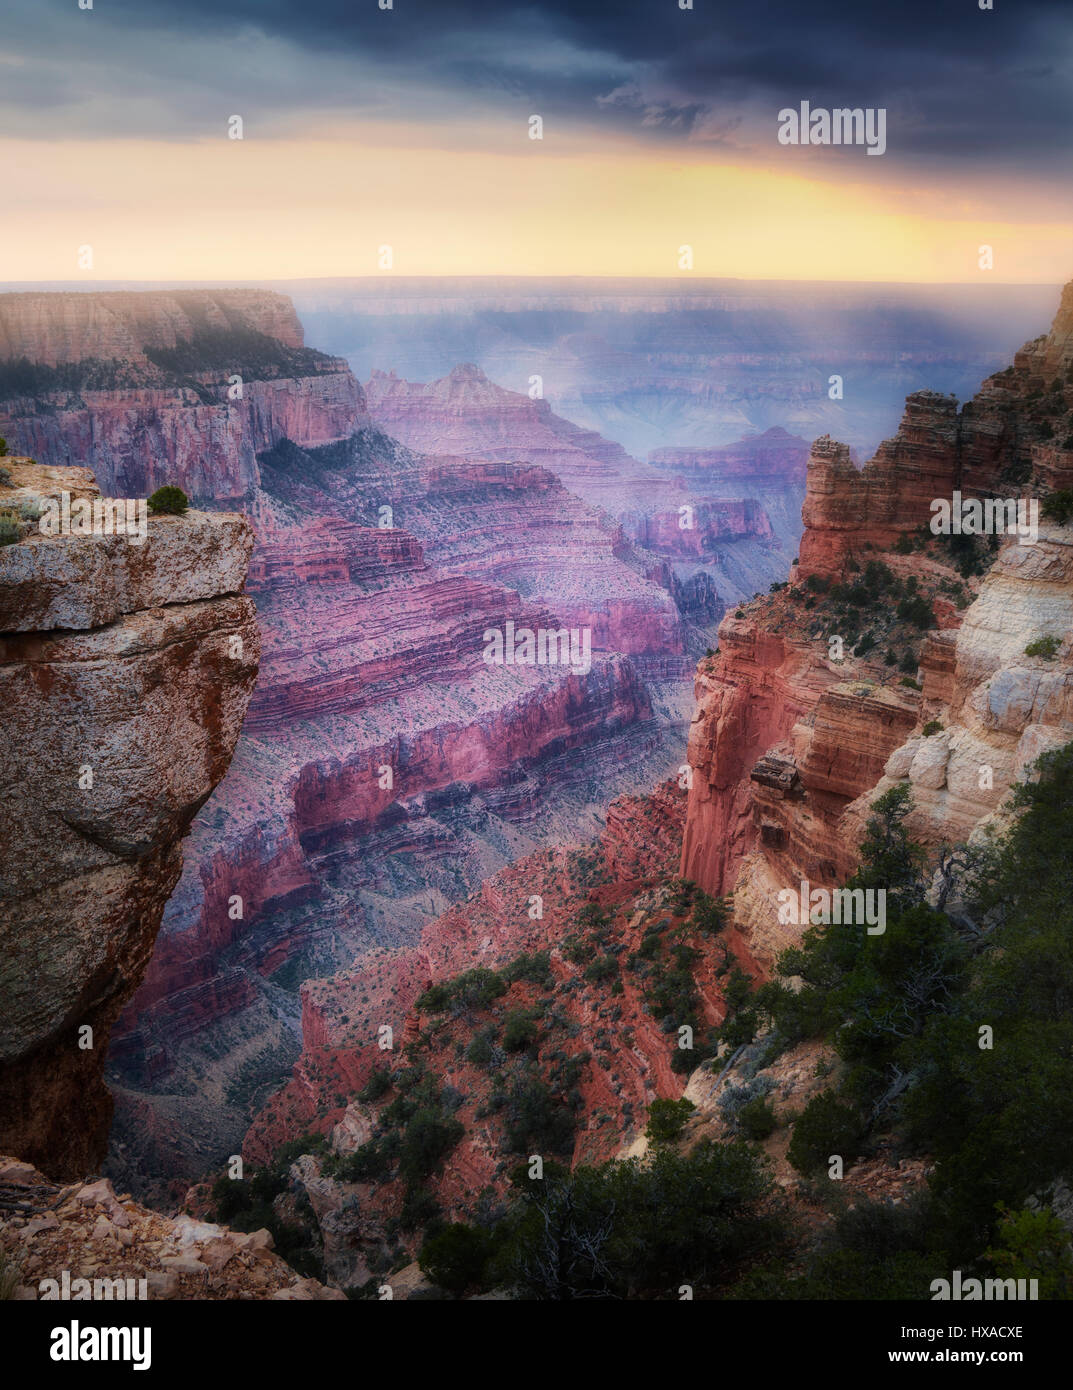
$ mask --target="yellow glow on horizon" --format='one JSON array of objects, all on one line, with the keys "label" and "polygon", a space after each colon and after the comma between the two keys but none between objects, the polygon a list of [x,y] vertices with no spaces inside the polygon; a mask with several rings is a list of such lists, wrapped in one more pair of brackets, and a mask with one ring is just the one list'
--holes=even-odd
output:
[{"label": "yellow glow on horizon", "polygon": [[[417,147],[413,132],[395,131],[396,139],[366,144],[358,137],[176,143],[130,140],[54,142],[0,141],[9,192],[0,211],[1,277],[6,280],[247,280],[379,274],[379,247],[391,246],[396,275],[690,276],[678,268],[679,247],[693,247],[693,275],[752,279],[1054,282],[1069,279],[1073,249],[1068,223],[946,214],[951,199],[878,180],[867,185],[851,163],[840,183],[798,168],[719,162],[699,147],[680,159],[611,143],[598,150],[580,143],[519,140],[517,149],[459,150]],[[977,269],[978,246],[994,246],[994,270]],[[93,247],[93,270],[78,269],[78,249]]]}]

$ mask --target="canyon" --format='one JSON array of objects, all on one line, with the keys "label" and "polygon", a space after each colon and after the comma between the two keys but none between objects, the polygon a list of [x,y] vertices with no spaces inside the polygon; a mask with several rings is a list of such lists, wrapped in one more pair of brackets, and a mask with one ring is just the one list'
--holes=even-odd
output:
[{"label": "canyon", "polygon": [[[202,509],[242,509],[257,534],[247,582],[263,635],[259,677],[227,779],[196,821],[144,982],[114,1028],[108,1068],[117,1106],[111,1163],[117,1179],[132,1187],[200,1174],[209,1155],[232,1152],[262,1099],[298,1056],[301,980],[349,964],[365,950],[415,942],[424,924],[501,868],[541,846],[598,833],[615,794],[647,787],[681,763],[692,670],[726,604],[783,573],[796,537],[783,520],[795,511],[807,445],[791,436],[738,446],[728,490],[711,462],[697,485],[553,414],[548,403],[503,390],[466,365],[427,388],[376,375],[365,392],[341,359],[308,348],[292,306],[271,292],[174,290],[107,294],[19,294],[0,297],[0,430],[14,447],[58,470],[89,463],[106,495],[142,495],[166,483],[182,487]],[[590,670],[484,664],[485,633],[507,625],[591,632]]]},{"label": "canyon", "polygon": [[[901,429],[863,470],[854,469],[845,446],[820,438],[809,455],[802,550],[787,583],[725,615],[717,649],[699,663],[686,775],[648,795],[612,802],[603,835],[587,845],[541,852],[507,867],[423,929],[418,947],[381,951],[367,965],[303,985],[303,1049],[289,1083],[268,1102],[246,1136],[246,1158],[265,1163],[283,1141],[305,1134],[310,1146],[291,1174],[311,1202],[330,1278],[357,1287],[414,1249],[406,1238],[425,1210],[447,1220],[484,1219],[506,1196],[518,1155],[550,1151],[572,1165],[645,1151],[644,1120],[652,1101],[685,1095],[695,1108],[686,1130],[692,1141],[735,1136],[726,1100],[762,1082],[772,1094],[780,1131],[765,1145],[781,1186],[796,1192],[785,1128],[836,1065],[829,1048],[804,1042],[764,1066],[763,1042],[705,1061],[704,1035],[735,1016],[734,976],[769,979],[780,952],[800,943],[803,927],[779,916],[781,890],[838,885],[854,870],[870,806],[879,794],[904,783],[913,798],[906,828],[935,860],[946,846],[980,840],[1007,815],[1007,794],[1039,754],[1073,739],[1073,532],[1046,520],[1036,541],[1012,536],[961,548],[928,529],[931,497],[1068,484],[1073,463],[1073,285],[1047,334],[1028,345],[959,410],[950,397],[924,391],[909,398]],[[410,1086],[458,1125],[449,1158],[423,1181],[420,1203],[388,1156]],[[888,1160],[882,1153],[858,1162],[847,1176],[847,1192],[902,1200],[925,1180],[926,1163]],[[676,1051],[674,1024],[688,1015],[696,1024],[695,1059]],[[562,1126],[533,1127],[541,1095]],[[661,1020],[672,979],[676,1011]],[[676,450],[674,467],[704,467]]]},{"label": "canyon", "polygon": [[[492,381],[524,395],[537,375],[559,414],[620,444],[639,460],[668,445],[707,449],[779,427],[810,439],[828,431],[866,458],[895,428],[904,396],[925,387],[966,397],[1051,315],[1058,287],[1050,285],[832,283],[719,279],[684,273],[664,278],[576,277],[377,277],[284,282],[275,287],[291,296],[313,341],[348,361],[361,381],[379,368],[422,383],[444,378],[458,362],[476,363]],[[842,400],[830,396],[831,375],[843,378]]]},{"label": "canyon", "polygon": [[[109,1172],[125,1186],[208,1215],[227,1154],[266,1168],[285,1144],[302,1146],[277,1210],[305,1224],[330,1283],[355,1290],[412,1259],[429,1214],[456,1221],[506,1200],[514,1165],[532,1151],[571,1165],[644,1151],[647,1108],[684,1094],[697,1106],[690,1133],[727,1137],[726,1088],[754,1079],[757,1059],[712,1042],[802,929],[778,919],[781,889],[837,886],[855,869],[869,808],[879,793],[904,784],[913,796],[907,827],[932,855],[1005,823],[1008,791],[1039,754],[1073,739],[1073,532],[1052,517],[1036,538],[937,538],[927,528],[934,497],[1055,492],[1073,483],[1073,286],[1066,287],[1050,332],[1030,342],[964,404],[930,389],[910,394],[899,430],[860,468],[849,445],[823,435],[809,448],[777,425],[735,443],[662,445],[643,462],[466,364],[425,385],[377,371],[363,389],[338,358],[306,354],[297,320],[262,296],[179,301],[174,340],[156,325],[162,304],[115,315],[133,384],[109,366],[106,409],[71,375],[41,396],[5,396],[0,429],[56,466],[13,460],[16,489],[96,488],[71,460],[100,405],[100,486],[163,481],[125,447],[152,412],[202,510],[152,523],[145,567],[123,551],[27,540],[2,548],[5,661],[36,730],[40,707],[22,692],[55,659],[82,660],[87,637],[131,618],[211,604],[244,632],[256,603],[260,673],[189,669],[231,712],[201,721],[219,739],[153,838],[118,800],[104,819],[60,819],[105,854],[140,854],[160,932],[150,961],[143,912],[135,948],[93,1022],[112,1035],[108,1077],[117,1105]],[[481,657],[486,631],[506,626],[592,628],[592,669],[487,665]],[[39,1049],[63,1096],[76,1079],[49,1039],[69,1039],[75,983],[41,977],[53,1012],[30,989],[17,1049]],[[455,1143],[417,1188],[395,1169],[398,1119],[414,1086]],[[816,1091],[823,1050],[805,1044],[767,1069],[785,1117]],[[72,312],[46,334],[50,372],[77,366],[84,320]],[[858,1165],[850,1185],[888,1194],[920,1180],[919,1165],[896,1177],[880,1157]],[[235,364],[194,373],[182,345],[220,333]],[[43,1166],[59,1135],[17,1129],[6,1149]],[[196,462],[200,439],[226,441],[217,494]],[[199,709],[187,680],[154,669],[146,684]],[[194,820],[181,874],[174,845],[232,758],[225,780]],[[98,1153],[106,1118],[98,1083],[89,1127]],[[787,1186],[785,1129],[767,1146]],[[282,402],[289,381],[313,405],[296,413]],[[230,513],[234,487],[258,537]],[[243,398],[226,401],[229,375],[242,377]],[[107,672],[129,649],[101,648]],[[693,709],[685,755],[678,722]],[[41,806],[65,804],[59,782]],[[772,576],[751,599],[746,579]],[[167,547],[187,527],[187,550]],[[677,525],[682,506],[701,524]]]}]

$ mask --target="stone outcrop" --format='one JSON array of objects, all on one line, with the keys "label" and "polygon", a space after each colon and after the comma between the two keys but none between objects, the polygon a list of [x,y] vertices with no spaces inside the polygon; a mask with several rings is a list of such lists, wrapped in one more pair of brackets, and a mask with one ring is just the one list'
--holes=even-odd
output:
[{"label": "stone outcrop", "polygon": [[[923,698],[927,717],[942,726],[937,733],[911,736],[891,753],[873,794],[905,781],[912,791],[914,809],[906,822],[914,837],[931,847],[967,841],[991,824],[1010,789],[1039,755],[1073,740],[1073,530],[1044,524],[1038,540],[1007,543],[949,644],[951,668],[924,667]],[[847,833],[851,839],[867,809],[857,803],[847,810]],[[1025,648],[1047,637],[1055,640],[1053,654],[1029,656]]]},{"label": "stone outcrop", "polygon": [[681,447],[663,447],[648,454],[648,462],[659,470],[678,476],[692,484],[725,486],[731,480],[751,486],[773,485],[780,488],[789,484],[804,485],[808,447],[806,441],[780,427],[773,427],[761,433],[734,443],[713,448]]},{"label": "stone outcrop", "polygon": [[95,293],[30,291],[3,295],[0,301],[0,360],[26,360],[51,367],[88,361],[121,361],[148,375],[159,369],[148,354],[176,349],[209,332],[224,334],[241,329],[277,339],[287,348],[303,348],[302,331],[289,299],[272,291],[259,290],[176,290]]},{"label": "stone outcrop", "polygon": [[15,1301],[156,1300],[214,1299],[341,1300],[345,1295],[313,1279],[301,1277],[275,1253],[273,1237],[267,1229],[245,1233],[183,1215],[168,1218],[133,1201],[129,1193],[117,1193],[107,1177],[60,1186],[24,1161],[0,1155],[0,1193],[4,1198],[5,1220],[0,1227],[0,1250],[16,1281],[12,1295]]},{"label": "stone outcrop", "polygon": [[922,390],[909,396],[898,433],[880,446],[872,460],[859,471],[851,461],[848,448],[826,436],[815,442],[809,459],[798,575],[839,576],[852,556],[860,559],[868,547],[887,550],[901,537],[929,524],[932,501],[960,492],[964,497],[1025,496],[1038,484],[1048,489],[1066,485],[1073,472],[1073,436],[1070,432],[1070,367],[1073,357],[1070,298],[1067,286],[1050,331],[1016,352],[1012,365],[988,378],[974,397],[959,410],[956,398]]},{"label": "stone outcrop", "polygon": [[365,389],[370,412],[380,426],[409,447],[428,454],[462,455],[502,461],[524,460],[544,466],[557,475],[570,490],[616,514],[629,510],[632,503],[662,498],[667,506],[685,499],[682,488],[629,455],[621,447],[554,414],[548,401],[501,388],[471,363],[454,368],[448,376],[425,385],[399,379],[394,373],[374,372]]},{"label": "stone outcrop", "polygon": [[[166,903],[182,871],[182,840],[194,816],[228,768],[256,677],[260,642],[252,602],[240,593],[254,536],[241,516],[191,512],[182,518],[150,518],[145,545],[120,537],[29,536],[0,548],[0,691],[13,758],[0,799],[0,899],[3,903],[0,980],[5,1005],[0,1036],[0,1144],[58,1177],[81,1176],[103,1157],[112,1108],[102,1075],[111,1027],[144,974]],[[18,497],[44,499],[73,483],[88,497],[97,491],[90,473],[57,475],[16,459],[4,461]]]}]

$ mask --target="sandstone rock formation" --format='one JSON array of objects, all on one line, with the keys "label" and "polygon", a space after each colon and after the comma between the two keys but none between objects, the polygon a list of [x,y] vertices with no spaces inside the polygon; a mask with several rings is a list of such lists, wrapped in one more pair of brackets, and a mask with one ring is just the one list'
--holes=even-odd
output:
[{"label": "sandstone rock formation", "polygon": [[455,454],[507,461],[522,459],[550,468],[571,491],[618,514],[660,498],[666,507],[685,499],[684,488],[663,478],[657,471],[629,457],[624,449],[555,415],[546,399],[535,399],[494,385],[474,364],[462,364],[444,378],[426,385],[400,380],[394,373],[374,372],[365,389],[370,413],[381,427],[410,447],[429,454]]},{"label": "sandstone rock formation", "polygon": [[[389,1101],[402,1094],[405,1078],[421,1076],[448,1090],[460,1137],[443,1164],[421,1182],[422,1196],[437,1201],[445,1220],[466,1220],[476,1203],[505,1198],[517,1155],[516,1088],[543,1090],[554,1113],[573,1117],[556,1161],[594,1164],[641,1140],[650,1102],[680,1095],[686,1078],[670,1064],[675,1045],[649,995],[661,973],[647,974],[645,963],[695,943],[693,974],[700,1019],[716,1026],[726,1014],[725,978],[733,963],[754,974],[760,969],[737,930],[727,926],[717,952],[704,943],[668,884],[678,853],[684,804],[683,790],[670,782],[646,797],[622,797],[610,806],[604,833],[591,845],[548,849],[511,865],[483,883],[479,892],[425,926],[418,948],[369,952],[345,970],[303,986],[303,1050],[291,1079],[267,1104],[248,1133],[243,1151],[248,1163],[266,1163],[284,1141],[313,1131],[328,1138],[328,1148],[302,1155],[291,1167],[291,1178],[310,1200],[332,1282],[357,1287],[417,1245],[398,1230],[408,1184],[390,1172],[361,1176],[338,1166],[383,1133]],[[432,1011],[416,1002],[429,987],[478,969],[503,972],[502,994],[489,1004]],[[521,1050],[500,1036],[505,1021],[527,1015],[540,1021],[533,1044]],[[604,970],[595,970],[583,923],[594,911]],[[370,1095],[361,1088],[386,1067],[398,1092]],[[380,1046],[385,1026],[393,1031],[391,1049]],[[534,963],[545,952],[547,973]],[[535,893],[543,915],[532,915]]]},{"label": "sandstone rock formation", "polygon": [[[1073,287],[1067,287],[1050,333],[1028,344],[959,411],[953,398],[920,391],[909,397],[901,430],[859,471],[843,445],[821,438],[810,453],[800,557],[788,590],[727,615],[720,629],[720,653],[697,672],[698,705],[688,754],[694,771],[681,870],[715,893],[735,890],[736,915],[755,950],[767,960],[796,938],[798,929],[778,924],[776,892],[803,879],[829,887],[851,873],[868,808],[879,792],[907,780],[916,806],[907,824],[913,835],[932,849],[979,834],[1014,782],[1038,754],[1073,737],[1068,645],[1073,619],[1069,529],[1042,523],[1038,538],[995,538],[982,581],[958,563],[966,555],[928,533],[932,500],[952,497],[1026,497],[1067,485],[1073,465]],[[924,600],[930,632],[921,640],[899,622],[898,595]],[[830,638],[865,620],[872,649],[856,650],[858,629],[843,654],[833,656]],[[1024,650],[1035,638],[1054,638],[1055,651],[1031,658]],[[854,585],[869,617],[855,620],[846,600]],[[887,597],[860,591],[870,565]],[[911,657],[915,679],[899,675]]]},{"label": "sandstone rock formation", "polygon": [[[0,689],[11,753],[0,818],[0,988],[5,1002],[0,1034],[0,1145],[60,1178],[82,1176],[103,1158],[112,1106],[102,1075],[111,1028],[145,972],[166,903],[182,870],[182,840],[194,816],[227,770],[256,677],[260,644],[252,601],[240,594],[254,537],[247,521],[237,515],[191,512],[182,518],[151,518],[143,546],[128,537],[28,536],[0,548]],[[14,458],[4,463],[14,486],[3,488],[4,498],[36,504],[71,487],[91,498],[98,490],[87,470],[51,471]]]},{"label": "sandstone rock formation", "polygon": [[[1014,784],[1039,755],[1071,741],[1073,730],[1073,531],[1044,523],[1038,541],[1012,541],[1004,547],[958,630],[940,635],[952,657],[952,673],[935,669],[925,656],[923,692],[924,713],[943,727],[926,738],[918,732],[892,751],[873,796],[904,780],[913,793],[914,809],[906,824],[917,839],[930,846],[963,842],[983,832]],[[858,803],[847,809],[846,835],[852,840],[866,808]],[[1025,648],[1046,637],[1056,639],[1054,654],[1029,656]]]},{"label": "sandstone rock formation", "polygon": [[[375,1068],[394,1059],[379,1048],[379,1027],[389,1024],[397,1038],[412,1041],[420,1030],[411,1006],[418,995],[432,983],[478,965],[497,969],[521,952],[552,948],[555,974],[580,981],[580,967],[560,957],[561,944],[574,928],[577,911],[588,899],[584,881],[605,876],[611,886],[601,894],[617,912],[670,874],[678,853],[684,802],[683,793],[670,783],[645,797],[622,797],[609,808],[605,831],[592,847],[563,846],[538,852],[513,864],[483,882],[478,892],[426,925],[416,947],[366,952],[348,969],[303,985],[303,1050],[288,1084],[272,1097],[247,1134],[244,1152],[251,1161],[265,1161],[284,1138],[300,1134],[304,1127],[337,1128],[332,1142],[337,1152],[347,1152],[352,1126],[334,1100],[340,1089],[350,1093],[360,1089]],[[629,1024],[641,1034],[636,1056],[625,1059],[630,1094],[611,1096],[608,1079],[595,1074],[591,1083],[601,1094],[603,1103],[642,1111],[645,1099],[681,1090],[669,1070],[667,1045],[655,1021],[640,1011],[638,998],[631,994]],[[579,1137],[579,1151],[591,1157],[618,1146],[614,1130],[602,1135]],[[483,1144],[478,1164],[494,1176],[497,1153]],[[656,911],[652,904],[628,929],[631,942],[640,938],[641,923]],[[470,1076],[476,1108],[483,1081],[479,1072]],[[529,912],[533,893],[540,896],[543,915],[535,919]],[[712,989],[712,1012],[718,1012],[718,989]],[[447,1184],[458,1182],[458,1174],[444,1177]]]}]

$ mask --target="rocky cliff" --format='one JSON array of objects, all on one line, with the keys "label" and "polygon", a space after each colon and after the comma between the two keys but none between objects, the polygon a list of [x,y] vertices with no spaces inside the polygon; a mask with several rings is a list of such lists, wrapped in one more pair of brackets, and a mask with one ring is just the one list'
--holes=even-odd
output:
[{"label": "rocky cliff", "polygon": [[909,398],[901,429],[859,470],[844,446],[823,437],[809,455],[800,557],[787,588],[729,614],[720,627],[720,653],[700,667],[689,759],[694,770],[681,870],[715,893],[735,890],[736,913],[756,950],[768,960],[794,937],[794,929],[778,926],[776,893],[802,879],[828,887],[852,871],[867,809],[878,794],[901,780],[910,783],[915,807],[907,826],[930,849],[978,834],[1031,760],[1072,736],[1069,642],[1073,620],[1069,528],[1041,521],[1038,536],[933,535],[929,527],[935,499],[1036,498],[1068,484],[1073,466],[1073,287],[1067,287],[1050,333],[1030,342],[961,409],[953,398],[920,391]]},{"label": "rocky cliff", "polygon": [[252,529],[241,515],[197,512],[149,519],[146,537],[42,535],[31,519],[50,498],[100,496],[88,470],[53,470],[13,457],[5,460],[0,501],[23,518],[20,535],[0,548],[0,682],[12,756],[0,800],[0,876],[3,1019],[0,1028],[0,1145],[58,1177],[82,1176],[101,1161],[113,1105],[102,1076],[111,1028],[146,971],[163,912],[182,868],[182,837],[228,767],[256,678],[260,645],[253,605],[241,592],[253,543]]},{"label": "rocky cliff", "polygon": [[302,330],[289,299],[261,290],[182,290],[101,294],[27,293],[0,295],[0,432],[13,446],[54,466],[88,464],[107,495],[144,496],[164,484],[175,484],[200,501],[235,504],[259,485],[257,454],[285,439],[312,446],[345,437],[364,414],[364,398],[344,361],[304,347]]},{"label": "rocky cliff", "polygon": [[[982,832],[1018,773],[1041,751],[1073,737],[1069,640],[1073,619],[1073,548],[1068,527],[1044,520],[1037,537],[935,537],[925,528],[934,498],[1051,489],[1067,475],[1073,418],[1065,302],[1050,336],[1031,344],[966,406],[927,392],[910,397],[901,431],[860,471],[846,449],[821,439],[808,460],[805,544],[788,583],[726,614],[716,651],[699,664],[686,782],[612,802],[596,841],[534,848],[501,867],[475,855],[479,886],[408,937],[379,934],[329,971],[308,971],[301,997],[301,1044],[289,1081],[260,1106],[243,1144],[249,1163],[268,1163],[284,1141],[315,1134],[288,1171],[289,1202],[302,1201],[333,1282],[354,1289],[413,1255],[432,1219],[494,1221],[518,1163],[533,1153],[570,1165],[643,1150],[648,1106],[684,1092],[697,1106],[687,1141],[738,1133],[723,1102],[731,1085],[771,1084],[777,1133],[765,1140],[780,1185],[797,1191],[785,1154],[790,1120],[836,1067],[829,1049],[809,1039],[763,1066],[765,1038],[742,1052],[714,1039],[801,927],[779,921],[776,894],[801,880],[832,887],[854,869],[863,818],[879,790],[908,781],[915,801],[909,830],[930,849]],[[360,758],[312,758],[287,793],[295,832],[277,837],[279,885],[296,915],[312,919],[310,884],[369,909],[375,891],[399,906],[404,859],[435,817],[442,831],[471,788],[515,829],[532,813],[531,766],[504,788],[492,747],[513,748],[510,723],[482,742],[483,720],[396,748],[379,740],[383,699],[377,689],[347,688],[347,656],[316,634],[312,663],[283,639],[277,675],[309,721],[322,688],[334,722],[356,709],[371,742]],[[388,483],[380,450],[368,442],[322,452],[279,449],[261,461],[274,505],[297,506],[312,488],[356,489],[350,529],[323,527],[291,575],[329,594],[353,573],[370,586],[361,630],[373,644],[352,669],[375,670],[393,699],[407,675],[383,647],[376,586],[389,571],[404,587],[428,582],[432,554],[454,584],[421,600],[447,622],[462,622],[467,603],[490,603],[507,567],[524,563],[510,497],[523,465],[396,455]],[[849,1169],[845,1191],[852,1196],[911,1196],[929,1167],[922,1158],[900,1167],[884,1149]],[[466,540],[454,509],[462,496],[475,517],[493,477],[506,523],[503,551]],[[368,847],[394,845],[395,875],[353,891],[350,830]],[[559,744],[588,695],[578,687],[563,702],[549,687],[529,707]],[[417,797],[381,800],[374,788],[374,759],[415,770],[423,787]],[[372,541],[370,501],[388,487],[407,535]],[[437,702],[451,699],[460,642],[431,645]],[[294,603],[281,582],[290,565],[285,548],[268,557],[266,604]],[[539,586],[518,584],[508,612],[550,612]],[[609,659],[617,699],[636,676],[641,653]],[[222,932],[229,875],[221,862],[209,931]],[[288,948],[268,933],[242,939],[268,963]],[[560,775],[593,757],[583,738],[561,760]],[[488,591],[461,590],[463,553]],[[695,1031],[696,1055],[675,1046],[684,1018]],[[668,463],[697,472],[708,466],[700,451]],[[537,509],[547,481],[530,475],[526,494]],[[159,1120],[146,1128],[159,1153],[168,1145]],[[693,885],[733,899],[728,909],[698,894]],[[420,871],[427,886],[435,856],[426,844]],[[282,720],[285,704],[267,714],[263,734]],[[198,989],[223,979],[214,968]]]},{"label": "rocky cliff", "polygon": [[472,363],[457,366],[448,376],[425,385],[399,379],[394,373],[374,372],[365,388],[371,414],[383,429],[412,448],[428,453],[456,454],[508,461],[520,459],[544,465],[557,474],[569,489],[617,514],[629,510],[632,504],[662,499],[665,507],[684,499],[684,488],[628,455],[622,448],[553,414],[549,401],[505,389],[493,383]]}]

